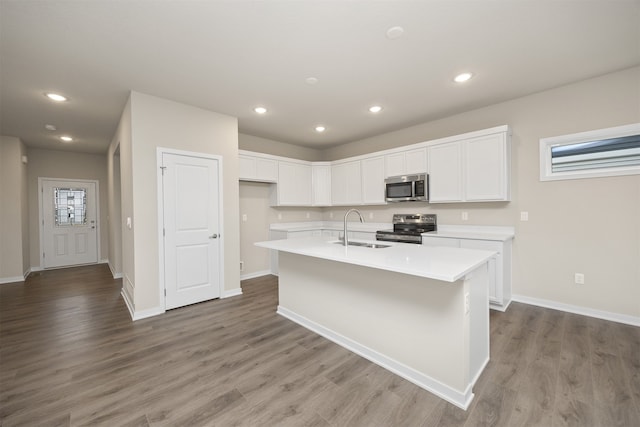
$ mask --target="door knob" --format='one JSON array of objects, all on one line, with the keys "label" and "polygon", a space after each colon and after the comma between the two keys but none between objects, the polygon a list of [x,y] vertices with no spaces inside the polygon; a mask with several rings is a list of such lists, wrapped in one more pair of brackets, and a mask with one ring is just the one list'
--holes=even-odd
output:
[{"label": "door knob", "polygon": [[209,237],[210,239],[214,239],[218,238],[218,234],[215,233],[210,236]]}]

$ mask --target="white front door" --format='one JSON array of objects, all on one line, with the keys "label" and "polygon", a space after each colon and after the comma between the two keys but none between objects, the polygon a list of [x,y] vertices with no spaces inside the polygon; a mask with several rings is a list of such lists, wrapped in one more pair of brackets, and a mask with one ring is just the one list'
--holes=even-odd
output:
[{"label": "white front door", "polygon": [[46,179],[40,178],[41,195],[42,253],[42,262],[43,268],[62,267],[83,264],[94,263],[98,261],[97,243],[98,239],[97,217],[96,182],[88,181]]},{"label": "white front door", "polygon": [[166,310],[220,297],[221,256],[220,215],[219,164],[217,159],[178,154],[162,153],[163,185],[164,271],[166,296],[165,301]]}]

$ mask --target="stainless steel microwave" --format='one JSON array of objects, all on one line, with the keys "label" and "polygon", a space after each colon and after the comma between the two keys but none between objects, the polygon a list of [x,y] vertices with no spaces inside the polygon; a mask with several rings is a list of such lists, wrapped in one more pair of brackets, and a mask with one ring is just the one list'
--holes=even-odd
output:
[{"label": "stainless steel microwave", "polygon": [[385,180],[385,197],[387,202],[421,201],[428,201],[429,197],[428,190],[429,192],[428,178],[428,174],[419,174],[417,175],[407,175],[390,177]]}]

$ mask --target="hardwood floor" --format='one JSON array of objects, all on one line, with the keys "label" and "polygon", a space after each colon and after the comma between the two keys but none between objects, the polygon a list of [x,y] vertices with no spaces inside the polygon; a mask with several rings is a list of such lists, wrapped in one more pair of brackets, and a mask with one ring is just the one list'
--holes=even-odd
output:
[{"label": "hardwood floor", "polygon": [[120,280],[113,280],[105,265],[33,273],[24,284],[0,285],[0,416],[2,426],[200,426],[640,426],[640,328],[514,303],[506,313],[491,312],[491,360],[475,388],[476,398],[466,412],[276,314],[277,278],[271,276],[244,281],[242,296],[208,302],[170,311],[158,317],[132,322],[120,296]]}]

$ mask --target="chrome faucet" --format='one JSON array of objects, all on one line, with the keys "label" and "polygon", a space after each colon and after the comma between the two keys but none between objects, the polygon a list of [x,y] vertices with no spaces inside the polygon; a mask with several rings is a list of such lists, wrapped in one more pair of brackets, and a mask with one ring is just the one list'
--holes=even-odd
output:
[{"label": "chrome faucet", "polygon": [[360,212],[356,209],[350,209],[345,213],[344,220],[344,239],[343,244],[345,247],[348,246],[348,237],[347,222],[347,218],[350,213],[354,212],[358,214],[361,223],[365,222],[363,217]]}]

